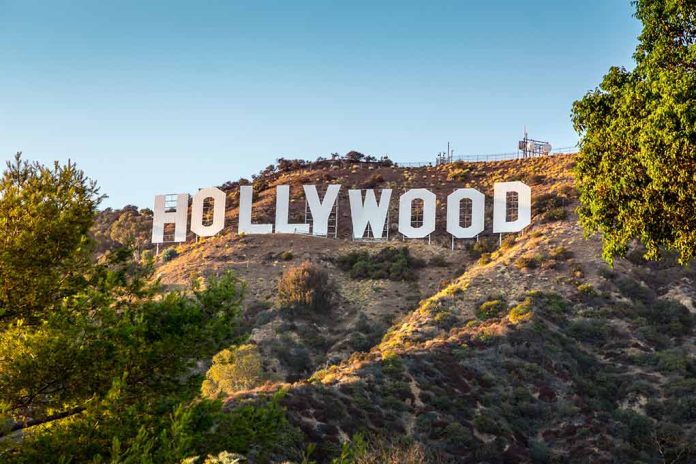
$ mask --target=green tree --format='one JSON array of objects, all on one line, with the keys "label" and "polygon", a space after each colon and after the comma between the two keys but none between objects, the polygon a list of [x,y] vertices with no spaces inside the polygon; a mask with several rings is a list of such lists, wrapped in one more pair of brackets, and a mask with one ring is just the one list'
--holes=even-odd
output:
[{"label": "green tree", "polygon": [[206,375],[206,379],[202,385],[202,396],[212,399],[216,399],[222,394],[229,395],[238,391],[253,388],[260,385],[264,379],[261,356],[255,344],[245,344],[224,350],[213,356],[213,363]]},{"label": "green tree", "polygon": [[13,163],[9,161],[0,181],[0,321],[20,317],[31,323],[39,319],[58,302],[84,285],[83,273],[91,266],[91,241],[87,233],[94,220],[101,197],[95,183],[90,180],[71,162],[64,166],[55,163],[52,168],[21,160],[21,153],[17,153]]},{"label": "green tree", "polygon": [[120,214],[111,226],[109,236],[113,241],[132,248],[138,258],[141,252],[147,248],[150,243],[150,239],[152,227],[152,215],[150,210],[145,210],[139,211],[135,206],[128,206],[123,208]]},{"label": "green tree", "polygon": [[239,327],[245,286],[231,272],[209,280],[203,288],[195,286],[188,292],[165,292],[153,278],[151,263],[139,264],[128,248],[119,248],[96,263],[91,256],[90,229],[100,197],[95,185],[71,164],[50,169],[21,161],[19,155],[4,174],[0,192],[1,227],[4,233],[0,261],[1,278],[14,280],[0,292],[3,314],[0,323],[0,463],[71,462],[179,462],[182,458],[202,453],[227,451],[246,452],[255,447],[271,450],[282,441],[286,421],[276,398],[267,404],[251,405],[223,414],[219,403],[199,398],[201,378],[195,367],[198,361],[212,357],[220,348],[238,343],[244,339]]},{"label": "green tree", "polygon": [[590,92],[574,104],[572,114],[575,128],[582,136],[576,170],[581,199],[580,220],[588,233],[601,232],[604,239],[603,257],[611,263],[615,257],[625,255],[633,239],[639,239],[647,249],[646,259],[658,259],[664,249],[677,251],[683,264],[693,259],[696,252],[696,118],[696,7],[692,0],[640,0],[635,2],[636,16],[644,25],[634,57],[637,66],[632,70],[615,67],[611,68],[598,88]]}]

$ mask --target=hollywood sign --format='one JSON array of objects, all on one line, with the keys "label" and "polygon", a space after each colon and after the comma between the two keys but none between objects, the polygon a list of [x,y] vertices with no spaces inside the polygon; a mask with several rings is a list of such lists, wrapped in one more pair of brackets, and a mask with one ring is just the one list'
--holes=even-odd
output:
[{"label": "hollywood sign", "polygon": [[[304,194],[311,217],[311,223],[289,223],[290,189],[288,185],[276,186],[276,200],[275,223],[252,223],[253,201],[253,186],[240,186],[238,234],[267,234],[276,233],[327,236],[330,217],[335,207],[342,185],[330,184],[321,200],[315,185],[303,185]],[[494,183],[493,210],[493,233],[519,232],[531,222],[531,189],[523,182]],[[463,239],[475,237],[484,231],[485,196],[474,188],[459,188],[447,196],[446,231],[455,238]],[[352,235],[355,240],[365,238],[369,227],[373,238],[382,238],[388,214],[392,190],[383,188],[378,202],[374,189],[362,190],[349,189],[348,193],[352,223]],[[407,190],[399,198],[398,231],[406,238],[426,238],[435,231],[437,202],[435,193],[423,188]],[[214,236],[224,229],[225,219],[226,193],[216,187],[209,187],[198,191],[192,198],[190,230],[199,237]],[[174,233],[169,242],[186,242],[189,199],[189,194],[176,194],[176,205],[168,205],[167,196],[158,194],[155,199],[152,243],[165,243],[165,225],[174,224]],[[422,220],[413,225],[413,206],[416,201],[422,202]],[[466,226],[461,223],[463,201],[470,220]],[[516,201],[516,215],[508,215],[508,207]],[[212,204],[212,209],[204,220],[205,203]]]}]

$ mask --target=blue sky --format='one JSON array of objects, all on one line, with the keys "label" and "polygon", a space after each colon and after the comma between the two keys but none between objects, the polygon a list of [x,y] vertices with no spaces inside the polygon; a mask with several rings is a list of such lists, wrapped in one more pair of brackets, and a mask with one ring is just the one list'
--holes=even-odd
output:
[{"label": "blue sky", "polygon": [[250,175],[281,157],[309,158],[354,150],[377,155],[388,154],[396,161],[429,161],[451,141],[456,155],[513,152],[526,124],[531,136],[548,140],[556,147],[572,145],[577,141],[569,116],[572,102],[597,85],[610,65],[632,66],[631,57],[640,29],[628,0],[587,0],[580,2],[550,0],[428,1],[174,1],[62,1],[0,0],[0,154],[4,160],[21,150],[27,159],[45,161],[74,159],[110,196],[103,206],[150,206],[156,193],[194,192],[199,188]]}]

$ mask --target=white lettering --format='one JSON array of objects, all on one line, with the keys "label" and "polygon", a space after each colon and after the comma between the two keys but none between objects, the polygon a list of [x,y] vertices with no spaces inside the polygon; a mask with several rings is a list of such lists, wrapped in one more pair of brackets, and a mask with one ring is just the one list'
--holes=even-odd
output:
[{"label": "white lettering", "polygon": [[[407,238],[423,238],[435,231],[436,221],[436,195],[426,189],[412,189],[403,194],[400,198],[399,205],[399,232]],[[423,217],[422,225],[414,228],[412,224],[413,202],[416,200],[423,200],[422,218]]]},{"label": "white lettering", "polygon": [[[522,230],[531,223],[531,188],[525,184],[519,181],[510,182],[496,183],[494,187],[494,196],[493,233],[505,233],[518,232]],[[507,217],[508,206],[508,193],[516,194],[517,198],[517,218],[508,222]]]},{"label": "white lettering", "polygon": [[[214,236],[224,229],[226,196],[224,192],[219,189],[214,187],[199,190],[194,196],[192,201],[191,224],[191,231],[199,236],[204,237]],[[211,224],[207,225],[203,225],[204,201],[210,197],[213,201],[213,220]]]},{"label": "white lettering", "polygon": [[[485,196],[477,190],[472,188],[465,188],[456,190],[447,197],[447,231],[456,238],[471,238],[481,233],[484,229]],[[462,227],[461,222],[461,202],[465,199],[471,200],[471,221],[470,225],[466,227]]]},{"label": "white lettering", "polygon": [[169,224],[173,223],[175,227],[173,242],[185,242],[186,238],[187,228],[188,194],[178,194],[176,197],[176,209],[173,211],[167,211],[167,202],[166,195],[156,195],[155,200],[152,235],[152,243],[164,243],[164,232],[165,224]]},{"label": "white lettering", "polygon": [[292,223],[288,223],[289,213],[289,205],[290,197],[289,192],[291,188],[287,185],[280,185],[276,187],[276,212],[275,233],[282,233],[297,234],[295,233],[305,234],[309,234],[309,224]]},{"label": "white lettering", "polygon": [[349,199],[351,211],[353,230],[353,237],[357,239],[364,237],[366,229],[369,224],[375,238],[382,238],[385,223],[391,196],[391,189],[382,189],[379,205],[377,202],[374,190],[366,190],[364,203],[362,197],[362,192],[359,190],[349,190]]},{"label": "white lettering", "polygon": [[337,199],[341,186],[336,184],[332,184],[328,186],[323,202],[319,200],[318,192],[315,185],[303,185],[306,198],[312,217],[312,234],[316,236],[326,236],[328,233],[328,221]]},{"label": "white lettering", "polygon": [[253,192],[253,187],[248,185],[244,186],[240,186],[240,200],[239,219],[238,232],[248,234],[269,234],[273,232],[273,224],[252,224]]}]

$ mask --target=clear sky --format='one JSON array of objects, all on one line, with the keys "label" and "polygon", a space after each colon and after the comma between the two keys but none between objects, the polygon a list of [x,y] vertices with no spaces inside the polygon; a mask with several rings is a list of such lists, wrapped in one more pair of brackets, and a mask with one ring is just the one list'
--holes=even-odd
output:
[{"label": "clear sky", "polygon": [[549,140],[556,148],[577,143],[569,115],[572,102],[597,85],[610,65],[632,66],[632,55],[640,29],[629,0],[347,1],[146,1],[138,0],[94,1],[0,0],[0,156],[5,160],[22,150],[28,159],[45,161],[74,159],[110,195],[104,206],[151,206],[155,193],[188,192],[250,175],[281,157],[313,159],[320,155],[355,150],[374,155],[387,154],[396,161],[429,161],[451,141],[456,155],[513,152],[526,124],[531,137]]}]

